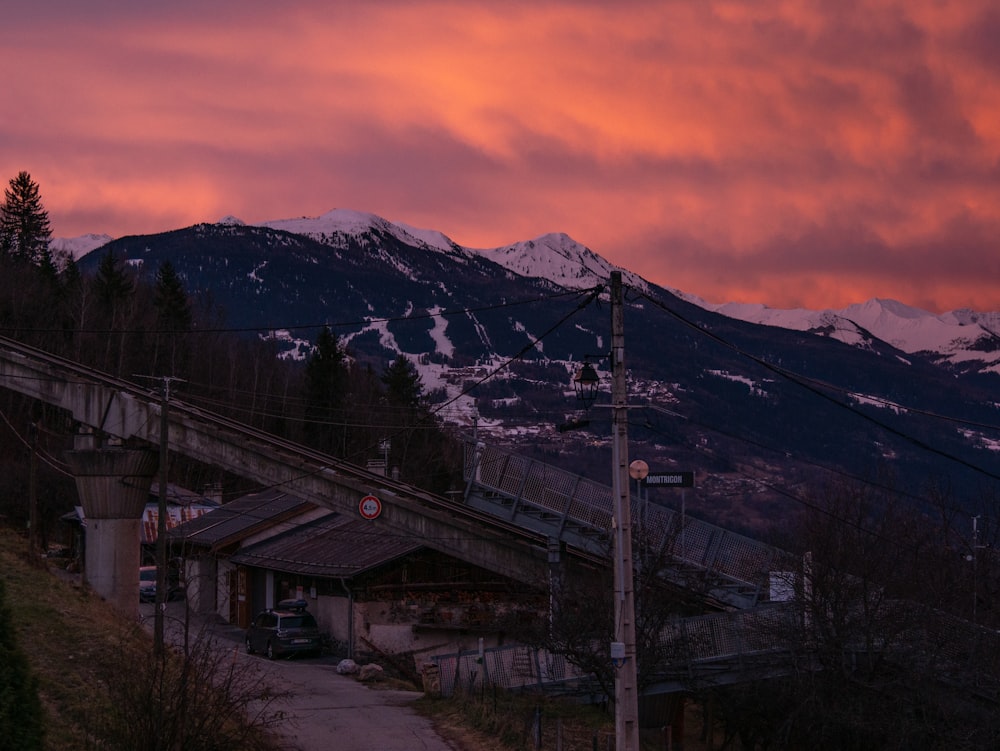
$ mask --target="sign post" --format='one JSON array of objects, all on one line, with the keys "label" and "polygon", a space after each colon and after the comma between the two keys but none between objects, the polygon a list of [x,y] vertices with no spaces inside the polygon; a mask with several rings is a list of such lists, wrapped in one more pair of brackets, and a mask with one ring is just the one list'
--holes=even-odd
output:
[{"label": "sign post", "polygon": [[653,487],[672,487],[681,488],[681,517],[680,546],[681,558],[684,559],[686,555],[686,541],[685,537],[686,517],[685,489],[694,486],[694,473],[690,471],[679,471],[667,473],[649,473],[640,481],[646,488]]}]

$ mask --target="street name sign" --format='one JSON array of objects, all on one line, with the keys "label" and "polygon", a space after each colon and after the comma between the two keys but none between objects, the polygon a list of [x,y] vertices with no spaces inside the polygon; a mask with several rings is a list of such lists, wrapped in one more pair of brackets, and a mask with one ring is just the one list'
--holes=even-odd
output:
[{"label": "street name sign", "polygon": [[689,471],[678,471],[680,472],[657,473],[650,472],[643,481],[646,487],[673,487],[688,488],[694,486],[694,473]]}]

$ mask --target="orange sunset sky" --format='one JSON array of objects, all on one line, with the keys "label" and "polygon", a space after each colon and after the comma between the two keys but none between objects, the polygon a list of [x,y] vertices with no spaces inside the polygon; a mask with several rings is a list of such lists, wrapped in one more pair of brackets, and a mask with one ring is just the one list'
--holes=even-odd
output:
[{"label": "orange sunset sky", "polygon": [[4,183],[24,169],[39,183],[55,236],[149,234],[233,215],[252,223],[348,208],[443,232],[464,246],[492,247],[563,231],[619,266],[711,301],[761,302],[776,307],[838,307],[880,296],[939,312],[960,307],[1000,311],[1000,7],[995,0],[910,0],[617,2],[577,1],[335,2],[40,0],[6,7],[0,21],[0,178]]}]

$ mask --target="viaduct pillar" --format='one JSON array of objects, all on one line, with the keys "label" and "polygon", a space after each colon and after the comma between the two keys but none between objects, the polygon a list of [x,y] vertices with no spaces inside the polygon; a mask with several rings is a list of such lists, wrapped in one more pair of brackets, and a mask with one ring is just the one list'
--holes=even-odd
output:
[{"label": "viaduct pillar", "polygon": [[158,466],[158,454],[154,449],[98,448],[94,436],[82,435],[77,437],[74,450],[66,452],[66,459],[73,472],[86,519],[84,579],[103,598],[120,611],[134,616],[138,616],[141,519]]}]

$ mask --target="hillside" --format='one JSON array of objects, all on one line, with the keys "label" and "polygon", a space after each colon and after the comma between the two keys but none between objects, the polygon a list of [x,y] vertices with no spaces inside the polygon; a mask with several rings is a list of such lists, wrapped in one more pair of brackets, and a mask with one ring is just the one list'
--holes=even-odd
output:
[{"label": "hillside", "polygon": [[47,715],[47,749],[73,751],[87,746],[87,729],[92,714],[109,701],[96,668],[103,655],[117,648],[123,625],[96,597],[82,588],[58,577],[45,565],[31,566],[26,559],[26,541],[5,528],[0,528],[0,565],[7,588],[7,604],[11,608],[19,645],[27,655],[40,684],[40,692]]},{"label": "hillside", "polygon": [[[129,724],[133,733],[157,724],[169,725],[171,695],[164,705],[150,700],[150,683],[143,681],[155,667],[152,640],[147,631],[115,614],[94,594],[67,575],[61,575],[57,559],[30,564],[26,555],[26,540],[5,527],[0,527],[0,566],[18,642],[39,682],[39,690],[46,716],[46,751],[78,751],[86,748],[137,749],[136,741],[122,733],[121,724]],[[198,748],[225,748],[226,738],[240,738],[243,748],[271,748],[269,739],[255,731],[248,734],[234,725],[231,710],[217,710],[215,721],[227,727],[216,733],[216,740],[206,740]],[[169,688],[172,669],[168,666],[166,672],[158,674]],[[200,721],[193,709],[189,721],[193,728]],[[151,714],[154,706],[165,706],[164,715]],[[126,691],[137,701],[130,707]]]}]

